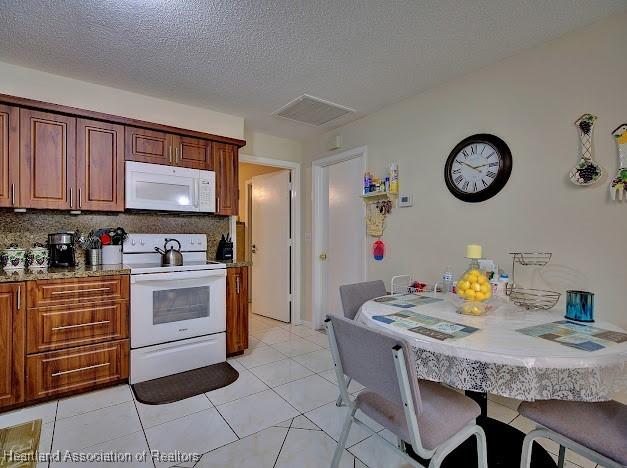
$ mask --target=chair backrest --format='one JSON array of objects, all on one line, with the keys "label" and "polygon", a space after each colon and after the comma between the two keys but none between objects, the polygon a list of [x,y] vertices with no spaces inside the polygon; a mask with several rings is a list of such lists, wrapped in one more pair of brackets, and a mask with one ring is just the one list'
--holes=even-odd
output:
[{"label": "chair backrest", "polygon": [[387,294],[384,282],[380,280],[365,282],[340,286],[340,294],[344,316],[349,319],[353,320],[357,314],[361,306],[366,302],[372,299],[383,296]]},{"label": "chair backrest", "polygon": [[422,411],[422,407],[415,367],[415,361],[409,345],[401,339],[381,331],[366,327],[351,320],[335,316],[327,316],[331,323],[343,372],[347,376],[355,380],[368,389],[380,395],[389,401],[402,407],[403,401],[393,355],[393,348],[398,345],[403,349],[408,375],[408,384],[412,394],[415,412],[419,415]]}]

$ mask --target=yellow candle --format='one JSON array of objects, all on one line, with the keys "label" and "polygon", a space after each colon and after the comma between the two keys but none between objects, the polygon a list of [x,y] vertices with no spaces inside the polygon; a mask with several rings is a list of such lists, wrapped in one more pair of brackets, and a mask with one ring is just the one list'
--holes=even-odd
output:
[{"label": "yellow candle", "polygon": [[482,246],[480,245],[470,244],[472,245],[467,245],[466,250],[466,257],[472,259],[481,259],[482,257]]}]

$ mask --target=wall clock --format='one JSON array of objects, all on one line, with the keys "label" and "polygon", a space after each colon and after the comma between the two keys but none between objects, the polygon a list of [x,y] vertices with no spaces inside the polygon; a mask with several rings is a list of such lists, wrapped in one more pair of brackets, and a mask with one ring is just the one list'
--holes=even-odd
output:
[{"label": "wall clock", "polygon": [[452,151],[447,159],[444,170],[445,182],[450,192],[459,199],[466,202],[479,202],[484,201],[496,195],[506,184],[510,176],[512,168],[512,157],[510,149],[502,139],[490,134],[476,134],[461,141]]}]

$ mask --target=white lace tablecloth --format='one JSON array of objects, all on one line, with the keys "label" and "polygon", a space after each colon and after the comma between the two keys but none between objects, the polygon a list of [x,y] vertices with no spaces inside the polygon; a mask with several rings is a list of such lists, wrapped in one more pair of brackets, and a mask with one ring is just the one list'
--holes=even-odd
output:
[{"label": "white lace tablecloth", "polygon": [[[486,316],[476,317],[461,315],[456,312],[457,304],[456,296],[438,293],[421,295],[445,299],[440,302],[415,306],[410,309],[403,309],[370,300],[362,306],[356,320],[373,327],[381,327],[394,334],[401,336],[411,344],[416,356],[416,370],[419,378],[446,383],[459,389],[492,393],[521,400],[552,399],[586,401],[603,401],[611,399],[613,395],[627,389],[627,342],[612,345],[592,352],[573,348],[540,338],[523,334],[515,330],[527,327],[562,320],[564,311],[527,311],[506,301],[500,301]],[[422,314],[478,328],[477,332],[461,338],[442,341],[374,320],[372,316],[392,314],[403,310],[409,310]],[[593,326],[614,331],[625,331],[616,326],[605,322],[595,322]]]}]

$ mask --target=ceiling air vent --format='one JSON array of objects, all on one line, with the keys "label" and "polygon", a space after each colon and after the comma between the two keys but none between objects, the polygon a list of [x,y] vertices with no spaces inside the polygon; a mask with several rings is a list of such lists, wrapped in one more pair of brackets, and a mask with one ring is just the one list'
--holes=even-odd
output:
[{"label": "ceiling air vent", "polygon": [[275,115],[288,119],[316,126],[320,126],[344,116],[355,112],[356,110],[304,94],[273,113]]}]

